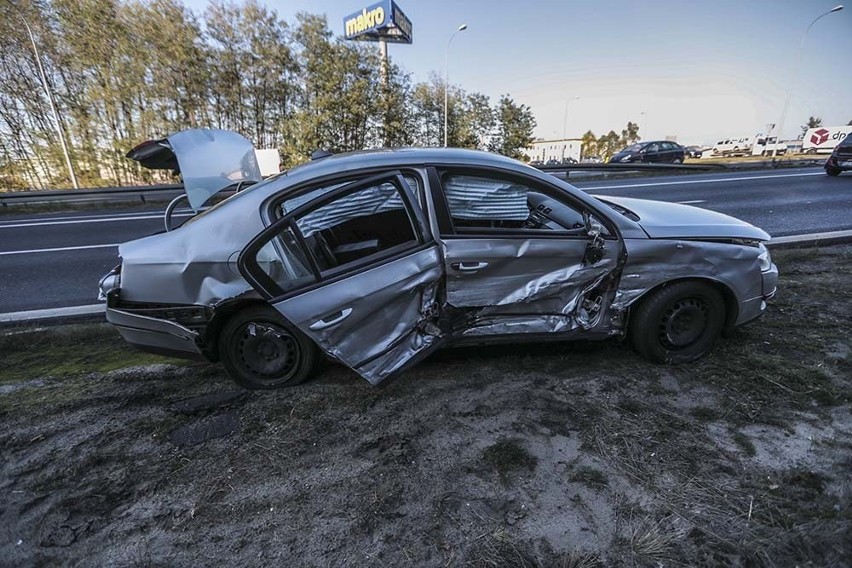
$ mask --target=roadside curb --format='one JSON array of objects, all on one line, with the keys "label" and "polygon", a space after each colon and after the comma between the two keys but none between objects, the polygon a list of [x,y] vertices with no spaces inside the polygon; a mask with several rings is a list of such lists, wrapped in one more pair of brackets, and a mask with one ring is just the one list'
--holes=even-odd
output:
[{"label": "roadside curb", "polygon": [[804,235],[797,235],[773,238],[767,243],[767,247],[774,249],[799,248],[804,248],[848,243],[852,242],[852,230],[817,233],[813,233]]},{"label": "roadside curb", "polygon": [[90,305],[66,307],[60,308],[0,313],[0,325],[6,325],[18,323],[33,322],[44,320],[52,320],[52,323],[76,321],[98,321],[104,319],[105,307],[104,303]]}]

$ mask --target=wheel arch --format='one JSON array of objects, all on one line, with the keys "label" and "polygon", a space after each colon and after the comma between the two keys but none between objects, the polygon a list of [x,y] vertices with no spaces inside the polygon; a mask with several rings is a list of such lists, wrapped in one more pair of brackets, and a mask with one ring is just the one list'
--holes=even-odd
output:
[{"label": "wheel arch", "polygon": [[632,301],[628,307],[628,313],[627,322],[629,322],[631,314],[634,308],[638,306],[658,290],[679,282],[694,282],[706,284],[719,291],[723,299],[726,311],[724,328],[726,331],[732,329],[736,321],[739,314],[738,302],[736,296],[731,288],[721,281],[707,277],[682,277],[664,281],[645,291]]},{"label": "wheel arch", "polygon": [[204,354],[211,361],[218,362],[220,358],[218,344],[219,335],[230,318],[241,311],[250,307],[259,306],[269,306],[270,304],[264,300],[254,297],[243,297],[224,301],[216,305],[214,309],[213,315],[206,326],[204,338]]}]

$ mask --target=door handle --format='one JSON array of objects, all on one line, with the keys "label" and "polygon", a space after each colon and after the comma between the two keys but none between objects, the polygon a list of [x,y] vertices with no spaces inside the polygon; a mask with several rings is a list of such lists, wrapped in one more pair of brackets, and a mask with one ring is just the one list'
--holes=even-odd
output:
[{"label": "door handle", "polygon": [[346,308],[317,321],[309,326],[309,330],[322,330],[337,324],[349,316],[353,312],[352,308]]},{"label": "door handle", "polygon": [[482,269],[488,266],[488,262],[460,262],[451,264],[451,267],[458,271],[469,272],[477,271]]}]

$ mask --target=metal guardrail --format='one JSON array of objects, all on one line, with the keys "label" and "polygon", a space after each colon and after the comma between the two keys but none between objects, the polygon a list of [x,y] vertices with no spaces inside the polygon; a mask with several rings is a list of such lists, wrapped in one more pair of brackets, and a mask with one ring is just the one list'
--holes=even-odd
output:
[{"label": "metal guardrail", "polygon": [[[0,208],[15,205],[62,203],[127,202],[168,201],[182,194],[183,184],[164,184],[161,185],[113,187],[72,190],[50,190],[7,192],[0,192]],[[749,162],[733,164],[721,164],[717,163],[703,164],[591,163],[576,163],[535,166],[542,171],[554,174],[564,173],[567,180],[571,172],[616,173],[620,174],[668,172],[719,171],[784,167],[796,167],[822,165],[825,159],[802,159],[796,160]]]},{"label": "metal guardrail", "polygon": [[115,187],[81,189],[77,190],[49,190],[6,192],[0,193],[0,207],[7,207],[11,205],[22,205],[56,203],[118,202],[137,201],[144,204],[150,201],[168,201],[183,193],[183,184],[165,184],[163,185]]}]

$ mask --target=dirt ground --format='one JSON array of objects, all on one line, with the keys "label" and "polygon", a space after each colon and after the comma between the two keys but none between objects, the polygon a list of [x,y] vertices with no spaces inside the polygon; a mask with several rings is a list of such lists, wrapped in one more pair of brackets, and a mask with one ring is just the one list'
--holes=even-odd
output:
[{"label": "dirt ground", "polygon": [[712,354],[692,366],[671,367],[648,364],[620,342],[562,344],[449,350],[437,354],[386,388],[376,390],[344,369],[330,365],[317,379],[298,387],[274,392],[247,392],[234,387],[217,365],[183,364],[135,355],[105,326],[66,327],[4,335],[0,344],[0,566],[152,566],[470,566],[474,567],[715,566],[849,566],[852,554],[852,246],[775,253],[783,278],[767,316],[723,339]]}]

